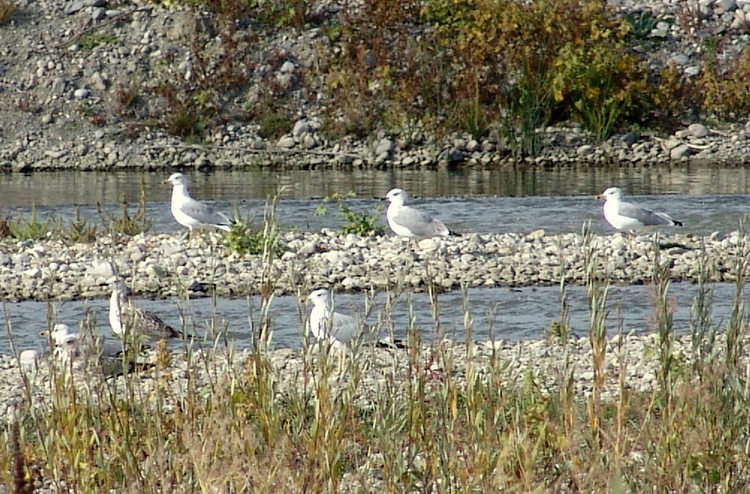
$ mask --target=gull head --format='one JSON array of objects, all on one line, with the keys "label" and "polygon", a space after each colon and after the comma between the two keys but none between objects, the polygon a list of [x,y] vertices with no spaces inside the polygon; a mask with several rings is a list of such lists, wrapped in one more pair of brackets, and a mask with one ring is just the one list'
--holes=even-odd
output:
[{"label": "gull head", "polygon": [[396,205],[404,205],[408,200],[408,195],[405,191],[401,189],[396,188],[389,191],[386,196],[385,199]]},{"label": "gull head", "polygon": [[619,201],[622,196],[622,190],[617,187],[610,187],[600,194],[596,196],[597,199],[601,199]]},{"label": "gull head", "polygon": [[24,373],[32,373],[36,371],[38,366],[39,357],[39,353],[35,350],[25,350],[20,353],[18,358],[19,364]]},{"label": "gull head", "polygon": [[48,336],[58,345],[63,341],[65,337],[71,334],[72,332],[71,328],[65,324],[60,323],[54,325],[51,331],[41,331],[39,336]]},{"label": "gull head", "polygon": [[313,306],[320,307],[330,307],[331,301],[331,295],[329,290],[325,289],[317,289],[310,293],[307,297],[307,301],[313,304]]},{"label": "gull head", "polygon": [[57,345],[64,351],[68,353],[72,353],[76,350],[78,342],[78,338],[75,337],[75,335],[66,335]]},{"label": "gull head", "polygon": [[173,186],[187,186],[188,182],[187,177],[181,173],[173,173],[169,178],[162,182],[164,184],[170,184]]},{"label": "gull head", "polygon": [[120,276],[116,276],[108,279],[108,283],[113,292],[118,292],[124,295],[128,295],[130,291],[123,278],[119,277]]},{"label": "gull head", "polygon": [[71,329],[68,325],[64,324],[55,324],[50,334],[53,340],[59,345],[72,333]]}]

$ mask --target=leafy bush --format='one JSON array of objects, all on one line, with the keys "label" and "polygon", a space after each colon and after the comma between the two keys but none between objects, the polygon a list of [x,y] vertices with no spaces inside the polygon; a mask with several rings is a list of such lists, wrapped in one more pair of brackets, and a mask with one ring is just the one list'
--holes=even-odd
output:
[{"label": "leafy bush", "polygon": [[31,215],[28,221],[22,213],[17,219],[13,219],[8,216],[3,220],[4,226],[2,230],[7,232],[10,237],[20,240],[39,240],[47,238],[52,234],[52,222],[50,217],[43,221],[39,218],[35,207],[32,207]]},{"label": "leafy bush", "polygon": [[237,218],[233,223],[230,230],[225,236],[225,245],[229,250],[242,255],[259,255],[269,251],[273,257],[280,257],[284,251],[284,247],[281,241],[280,233],[278,225],[265,225],[264,228],[254,229],[252,220]]},{"label": "leafy bush", "polygon": [[[553,80],[553,90],[556,103],[562,103],[578,117],[584,128],[590,131],[600,140],[604,140],[611,134],[615,127],[628,112],[639,113],[640,96],[646,91],[646,73],[636,55],[626,53],[625,45],[620,41],[609,44],[599,44],[592,46],[579,46],[568,44],[562,47],[559,55],[555,62],[555,76]],[[608,38],[614,35],[610,32],[605,31],[591,34]]]},{"label": "leafy bush", "polygon": [[383,226],[376,224],[382,212],[382,207],[376,207],[374,213],[362,212],[358,212],[351,209],[345,202],[346,199],[357,197],[353,191],[349,191],[348,193],[344,194],[335,193],[330,196],[324,198],[315,211],[315,215],[321,216],[327,213],[326,203],[330,201],[336,201],[340,211],[346,222],[339,230],[340,235],[347,235],[351,233],[362,236],[375,235],[385,235],[385,230]]},{"label": "leafy bush", "polygon": [[750,111],[750,50],[746,46],[739,56],[730,58],[726,65],[720,65],[716,59],[709,59],[697,81],[697,91],[702,95],[703,107],[706,111],[721,117],[727,118],[734,114],[736,118],[744,118]]},{"label": "leafy bush", "polygon": [[99,233],[96,226],[90,224],[86,218],[80,214],[80,208],[76,208],[75,218],[68,222],[67,228],[58,230],[58,235],[68,242],[77,243],[90,243],[96,241]]},{"label": "leafy bush", "polygon": [[145,183],[142,178],[141,183],[140,199],[135,214],[131,217],[129,210],[130,208],[125,194],[122,194],[120,203],[122,208],[119,216],[102,207],[99,202],[96,203],[98,212],[105,230],[112,233],[133,236],[148,232],[152,225],[152,221],[147,218],[146,210]]}]

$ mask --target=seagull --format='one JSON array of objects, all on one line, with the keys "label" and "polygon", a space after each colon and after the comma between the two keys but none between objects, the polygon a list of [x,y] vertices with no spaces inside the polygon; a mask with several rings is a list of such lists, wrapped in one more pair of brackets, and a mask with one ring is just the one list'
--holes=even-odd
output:
[{"label": "seagull", "polygon": [[198,201],[192,198],[189,194],[187,177],[180,173],[175,173],[162,183],[166,184],[170,183],[173,187],[171,202],[171,211],[176,221],[180,224],[189,228],[188,234],[192,233],[194,227],[203,226],[212,226],[228,232],[231,228],[232,222],[224,213],[215,211],[213,207],[203,202]]},{"label": "seagull", "polygon": [[385,199],[390,201],[386,216],[390,227],[397,235],[417,240],[439,236],[458,235],[449,230],[439,219],[430,217],[429,215],[419,210],[405,205],[409,198],[408,194],[402,189],[395,188],[388,192]]},{"label": "seagull", "polygon": [[[365,339],[375,336],[371,328],[361,322],[357,318],[337,312],[332,311],[332,299],[330,291],[326,289],[317,289],[308,295],[307,300],[314,305],[308,319],[308,329],[315,338],[321,341],[329,341],[333,349],[345,353],[349,350],[347,345],[360,339]],[[389,338],[380,338],[377,342],[379,346],[403,348],[402,342],[391,342]]]},{"label": "seagull", "polygon": [[25,350],[20,353],[18,360],[19,366],[23,375],[28,377],[30,382],[34,382],[38,371],[39,353],[35,350]]},{"label": "seagull", "polygon": [[683,226],[682,222],[674,220],[667,214],[660,212],[655,212],[621,200],[623,194],[621,189],[617,187],[610,187],[601,194],[596,196],[597,199],[604,198],[606,202],[603,207],[604,216],[609,223],[616,229],[620,231],[627,231],[634,233],[646,231],[650,229],[662,226]]},{"label": "seagull", "polygon": [[128,297],[129,290],[122,278],[116,278],[111,282],[112,290],[109,309],[109,320],[112,330],[123,338],[126,334],[156,339],[183,338],[182,334],[164,322],[158,317],[135,305]]},{"label": "seagull", "polygon": [[124,374],[124,364],[127,364],[128,372],[146,369],[153,365],[149,363],[141,361],[137,355],[125,355],[122,341],[107,340],[100,336],[88,338],[85,334],[72,332],[70,327],[65,324],[56,324],[51,332],[42,331],[42,335],[49,335],[54,344],[53,354],[64,368],[71,365],[81,365],[95,364],[106,378],[115,377]]},{"label": "seagull", "polygon": [[73,332],[71,328],[66,324],[59,323],[54,325],[51,332],[43,331],[40,333],[43,337],[49,335],[54,345],[53,354],[57,356],[61,361],[65,362],[71,359],[78,357],[97,354],[106,357],[120,357],[123,352],[122,341],[117,341],[107,340],[102,337],[93,337],[87,338],[84,334]]}]

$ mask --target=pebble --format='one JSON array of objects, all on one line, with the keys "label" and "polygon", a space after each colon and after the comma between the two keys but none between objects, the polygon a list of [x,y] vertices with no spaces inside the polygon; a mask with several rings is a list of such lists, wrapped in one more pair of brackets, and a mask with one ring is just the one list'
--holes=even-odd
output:
[{"label": "pebble", "polygon": [[[390,289],[401,280],[416,290],[424,290],[432,275],[446,287],[455,287],[468,280],[475,286],[517,286],[554,285],[559,283],[559,266],[566,266],[566,282],[583,284],[582,237],[578,234],[547,235],[543,229],[525,234],[474,234],[458,237],[425,239],[416,243],[392,236],[338,236],[334,231],[283,233],[284,251],[273,265],[281,273],[295,273],[294,280],[282,276],[276,283],[276,293],[296,293],[299,284],[349,289],[372,286],[376,289]],[[117,272],[124,274],[135,294],[156,297],[170,296],[170,284],[156,285],[148,280],[175,274],[191,278],[202,284],[216,283],[218,296],[234,296],[260,292],[262,285],[259,255],[240,255],[227,251],[219,233],[209,232],[202,243],[186,246],[179,236],[164,234],[138,236],[112,246],[108,239],[98,239],[95,243],[67,245],[57,239],[31,242],[0,241],[0,300],[26,300],[67,299],[77,295],[69,290],[76,283],[87,296],[109,296],[107,280]],[[705,242],[707,255],[716,265],[710,281],[732,280],[738,236],[735,232],[724,236],[719,235],[703,238],[690,234],[664,235],[664,241],[678,245],[661,252],[662,260],[670,263],[674,280],[697,281],[701,242]],[[593,243],[611,268],[606,274],[613,283],[631,283],[650,278],[654,255],[649,237],[626,239],[623,234],[594,237]],[[100,252],[111,253],[113,262],[99,259]],[[68,284],[54,284],[62,272]]]}]

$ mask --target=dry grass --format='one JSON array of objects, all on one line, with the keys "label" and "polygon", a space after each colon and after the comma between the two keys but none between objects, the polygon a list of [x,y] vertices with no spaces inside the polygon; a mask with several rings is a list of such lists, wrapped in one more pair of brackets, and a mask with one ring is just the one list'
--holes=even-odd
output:
[{"label": "dry grass", "polygon": [[[308,348],[301,368],[278,369],[268,348],[272,341],[271,291],[249,318],[255,346],[242,367],[221,367],[218,359],[205,361],[186,347],[187,375],[174,375],[168,355],[161,347],[150,391],[144,391],[140,374],[126,375],[113,384],[89,379],[84,393],[61,373],[55,376],[48,403],[19,410],[19,420],[0,435],[0,480],[7,485],[24,485],[18,478],[43,479],[76,492],[306,492],[470,493],[481,492],[746,492],[750,478],[750,385],[742,344],[748,337],[743,297],[744,277],[738,277],[734,316],[727,322],[725,347],[708,352],[705,348],[715,329],[710,320],[710,297],[703,283],[693,304],[693,365],[674,353],[667,267],[654,255],[654,322],[660,371],[653,391],[638,391],[627,386],[627,361],[622,356],[615,371],[603,367],[603,353],[611,351],[606,324],[608,285],[602,266],[607,264],[591,246],[591,235],[585,230],[584,252],[588,273],[591,352],[595,374],[591,394],[574,394],[572,383],[577,375],[567,356],[559,363],[556,392],[548,393],[530,374],[513,386],[502,379],[508,364],[493,354],[481,367],[473,358],[471,338],[474,318],[467,297],[464,306],[466,362],[457,368],[455,355],[444,344],[421,345],[419,328],[413,322],[409,328],[410,350],[381,363],[382,378],[373,390],[363,384],[375,356],[368,348],[357,348],[339,376],[328,356]],[[749,242],[737,249],[735,265],[742,271],[750,258]],[[614,398],[604,399],[602,393],[606,372],[618,385]],[[380,320],[387,325],[392,298],[405,296],[396,289],[382,307]],[[214,376],[204,385],[195,378],[200,369]],[[567,301],[563,294],[561,329],[566,327]],[[432,291],[433,314],[438,314],[439,295]],[[440,320],[434,318],[435,334],[440,334]],[[292,373],[297,386],[284,385]],[[562,345],[567,337],[564,329],[558,334]],[[710,274],[709,261],[700,260]],[[169,384],[179,378],[182,386]]]},{"label": "dry grass", "polygon": [[18,11],[18,8],[12,0],[0,0],[0,26],[10,23],[11,21]]}]

